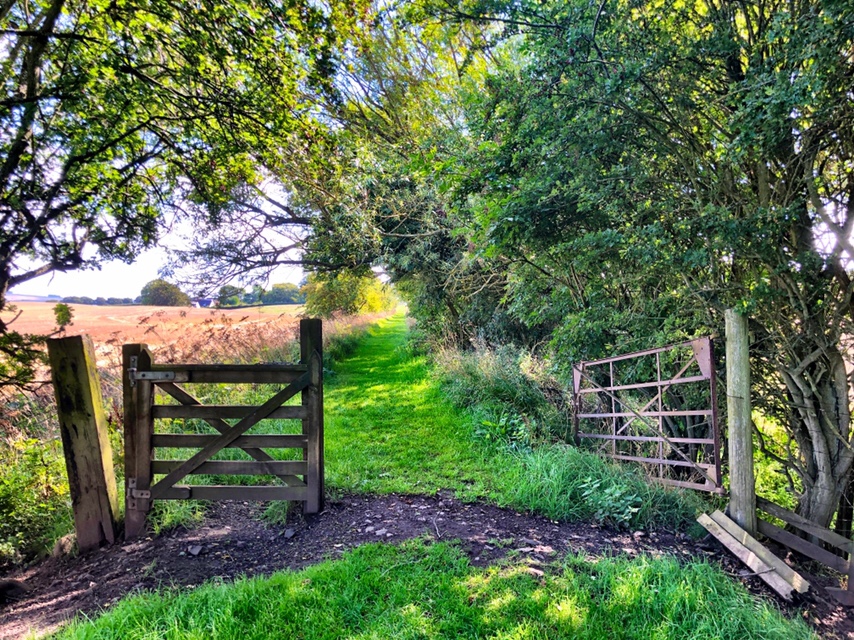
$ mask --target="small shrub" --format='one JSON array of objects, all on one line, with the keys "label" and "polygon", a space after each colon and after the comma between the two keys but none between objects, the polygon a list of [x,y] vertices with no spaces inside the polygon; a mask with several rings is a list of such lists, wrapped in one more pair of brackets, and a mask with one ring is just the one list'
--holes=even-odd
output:
[{"label": "small shrub", "polygon": [[527,352],[514,346],[504,346],[494,349],[482,346],[471,352],[464,352],[454,349],[445,349],[436,354],[435,361],[444,392],[457,406],[473,409],[491,407],[499,416],[503,413],[520,417],[526,424],[529,432],[533,439],[565,438],[569,431],[569,416],[562,408],[550,402],[544,391],[547,383],[550,390],[559,386],[545,376],[545,364],[535,359]]},{"label": "small shrub", "polygon": [[598,522],[611,525],[620,528],[628,527],[635,515],[640,510],[641,498],[633,493],[626,487],[614,484],[603,488],[603,481],[587,477],[581,486],[582,496],[594,511],[593,518]]},{"label": "small shrub", "polygon": [[269,524],[283,526],[288,524],[293,518],[294,512],[299,509],[298,503],[290,501],[274,501],[267,505],[262,515],[262,520]]},{"label": "small shrub", "polygon": [[618,465],[595,454],[567,445],[550,444],[536,447],[530,451],[519,454],[520,465],[508,471],[509,477],[504,481],[514,489],[510,502],[517,508],[541,513],[553,519],[573,521],[593,519],[603,521],[610,517],[616,526],[618,518],[623,525],[640,528],[664,526],[684,530],[695,524],[696,515],[705,506],[702,498],[693,492],[683,491],[648,482],[640,473],[629,467]]},{"label": "small shrub", "polygon": [[192,528],[203,521],[208,505],[207,501],[186,500],[160,500],[154,502],[147,518],[148,525],[155,535],[180,526],[187,528]]},{"label": "small shrub", "polygon": [[61,445],[58,439],[43,441],[33,438],[22,438],[9,443],[0,450],[0,466],[3,470],[0,480],[0,565],[18,562],[47,554],[57,539],[72,529],[70,500]]},{"label": "small shrub", "polygon": [[334,362],[343,360],[349,356],[354,352],[365,333],[365,329],[356,329],[348,331],[337,333],[330,337],[324,349],[324,357],[327,367],[331,367]]},{"label": "small shrub", "polygon": [[475,427],[474,436],[491,443],[503,445],[512,450],[526,450],[530,448],[533,439],[529,421],[522,417],[507,411],[502,411],[494,420],[488,419],[482,419]]}]

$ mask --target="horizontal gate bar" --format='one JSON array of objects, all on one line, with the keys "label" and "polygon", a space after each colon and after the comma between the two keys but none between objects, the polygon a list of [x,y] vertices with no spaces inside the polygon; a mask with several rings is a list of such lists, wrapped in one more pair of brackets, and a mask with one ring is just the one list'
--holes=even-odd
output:
[{"label": "horizontal gate bar", "polygon": [[661,353],[679,348],[692,347],[695,342],[706,340],[706,338],[699,338],[699,339],[668,345],[661,347],[610,357],[592,361],[583,361],[578,364],[586,366],[604,364],[656,354]]},{"label": "horizontal gate bar", "polygon": [[[298,434],[292,435],[260,435],[240,436],[227,446],[230,448],[306,448],[308,441],[307,436]],[[152,438],[152,446],[156,448],[203,448],[220,436],[212,434],[155,434]]]},{"label": "horizontal gate bar", "polygon": [[308,486],[237,486],[175,485],[164,490],[158,499],[178,500],[185,499],[212,500],[242,500],[269,501],[277,500],[304,501],[308,496]]},{"label": "horizontal gate bar", "polygon": [[650,479],[656,480],[664,484],[677,487],[710,492],[721,493],[722,490],[718,488],[718,486],[710,482],[701,483],[682,481],[665,478],[657,478],[653,477]]},{"label": "horizontal gate bar", "polygon": [[651,387],[655,388],[702,381],[709,380],[706,376],[701,375],[699,376],[692,376],[659,381],[654,381],[624,385],[610,386],[605,386],[594,388],[579,389],[577,394],[585,394],[598,393],[604,391],[612,391],[636,389]]},{"label": "horizontal gate bar", "polygon": [[690,438],[668,437],[666,441],[663,437],[649,436],[629,436],[604,434],[580,433],[577,435],[582,438],[609,440],[631,441],[644,442],[668,442],[682,444],[714,444],[714,439],[702,438]]},{"label": "horizontal gate bar", "polygon": [[[304,475],[307,471],[307,463],[301,460],[275,461],[248,461],[215,460],[205,462],[189,473],[192,474],[256,475]],[[152,462],[152,473],[157,474],[167,474],[185,462],[182,460],[157,460]]]},{"label": "horizontal gate bar", "polygon": [[197,372],[204,371],[227,372],[295,372],[300,374],[306,372],[309,367],[305,364],[278,364],[274,363],[258,364],[202,364],[164,363],[162,364],[153,364],[146,370],[155,371],[178,371]]},{"label": "horizontal gate bar", "polygon": [[587,418],[593,418],[636,417],[674,417],[697,416],[712,416],[712,410],[684,410],[682,411],[650,411],[628,412],[602,413],[581,413],[577,414],[578,419]]},{"label": "horizontal gate bar", "polygon": [[710,464],[688,462],[681,460],[676,460],[656,458],[649,458],[625,455],[621,454],[605,454],[610,458],[620,460],[637,462],[661,465],[697,468],[706,470],[714,468],[714,465]]},{"label": "horizontal gate bar", "polygon": [[[284,369],[228,369],[220,370],[209,365],[199,369],[188,369],[186,365],[182,367],[171,365],[164,365],[164,369],[160,369],[156,372],[174,372],[173,382],[192,383],[215,383],[248,384],[254,383],[289,384],[305,373],[294,368]],[[159,380],[151,380],[155,384],[159,384]]]},{"label": "horizontal gate bar", "polygon": [[[204,420],[215,419],[242,419],[258,407],[252,406],[204,405],[155,405],[152,409],[152,414],[155,419],[195,418]],[[280,407],[264,419],[304,419],[307,415],[307,410],[301,406]]]}]

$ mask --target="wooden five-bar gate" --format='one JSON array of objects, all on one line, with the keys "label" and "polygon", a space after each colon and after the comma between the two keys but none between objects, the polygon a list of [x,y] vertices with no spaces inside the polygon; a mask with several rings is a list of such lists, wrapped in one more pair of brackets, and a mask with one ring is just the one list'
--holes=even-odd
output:
[{"label": "wooden five-bar gate", "polygon": [[579,362],[573,366],[574,430],[578,440],[600,441],[601,452],[617,460],[639,463],[656,479],[667,484],[705,491],[722,492],[720,443],[713,341],[709,337],[688,342],[594,361]]},{"label": "wooden five-bar gate", "polygon": [[[123,345],[126,500],[125,536],[130,539],[142,533],[153,500],[177,499],[232,500],[281,500],[302,501],[305,514],[322,510],[324,494],[322,356],[322,331],[320,319],[307,319],[300,322],[301,358],[298,364],[227,365],[156,364],[144,343]],[[178,383],[275,384],[284,386],[260,406],[204,405]],[[190,474],[277,476],[277,485],[199,485],[178,483]],[[214,430],[207,433],[155,433],[155,419],[199,419]],[[300,433],[268,435],[247,432],[266,419],[301,420]],[[200,449],[186,460],[160,459],[155,452],[165,449]],[[302,449],[302,460],[278,460],[265,449]],[[238,448],[247,454],[244,460],[213,460],[225,448]],[[178,404],[156,404],[155,388]],[[297,394],[301,394],[301,405],[282,406]]]}]

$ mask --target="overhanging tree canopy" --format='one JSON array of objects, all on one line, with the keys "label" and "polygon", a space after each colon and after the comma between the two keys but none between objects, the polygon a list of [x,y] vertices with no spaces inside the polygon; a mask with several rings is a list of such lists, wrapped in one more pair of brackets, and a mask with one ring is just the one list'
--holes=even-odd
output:
[{"label": "overhanging tree canopy", "polygon": [[[47,273],[94,266],[103,258],[130,260],[159,237],[166,213],[192,214],[216,221],[243,204],[251,205],[264,168],[283,179],[298,172],[319,171],[333,159],[326,148],[329,128],[316,117],[318,96],[331,91],[339,36],[352,28],[360,11],[360,2],[269,2],[265,0],[177,3],[158,0],[55,0],[20,2],[12,1],[0,5],[0,64],[4,93],[0,101],[0,312],[4,308],[8,288]],[[10,355],[32,345],[24,338],[10,332],[0,320],[0,348]],[[280,213],[284,225],[304,225],[307,220],[289,210]]]}]

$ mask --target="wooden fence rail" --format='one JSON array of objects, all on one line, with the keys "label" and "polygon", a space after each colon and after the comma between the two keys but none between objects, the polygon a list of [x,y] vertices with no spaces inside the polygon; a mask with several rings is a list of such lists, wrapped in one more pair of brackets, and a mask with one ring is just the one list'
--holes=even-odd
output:
[{"label": "wooden fence rail", "polygon": [[[760,512],[783,521],[791,528],[802,532],[831,549],[826,548],[783,529],[761,518],[757,519],[758,531],[766,537],[814,561],[832,568],[847,577],[847,589],[831,588],[827,590],[844,606],[854,606],[854,542],[830,530],[820,526],[763,498],[756,498],[757,507]],[[837,555],[832,549],[838,549],[844,556]]]},{"label": "wooden fence rail", "polygon": [[[285,500],[302,501],[305,514],[322,510],[324,491],[323,454],[322,329],[321,320],[307,319],[300,322],[301,361],[296,364],[224,365],[155,364],[145,344],[127,344],[123,348],[125,428],[126,506],[125,535],[127,539],[140,535],[144,529],[146,515],[155,499],[252,500]],[[204,405],[178,383],[273,384],[286,385],[259,406]],[[177,484],[192,474],[241,475],[269,475],[278,477],[280,484],[262,486]],[[155,419],[199,419],[214,430],[210,433],[154,433]],[[268,435],[246,433],[267,419],[301,420],[301,433]],[[156,449],[194,448],[199,450],[187,460],[157,459]],[[264,449],[302,449],[302,460],[278,460]],[[253,460],[212,460],[215,455],[227,448],[239,448]],[[178,404],[155,404],[155,387]],[[298,394],[302,397],[300,406],[282,406]]]}]

